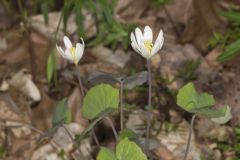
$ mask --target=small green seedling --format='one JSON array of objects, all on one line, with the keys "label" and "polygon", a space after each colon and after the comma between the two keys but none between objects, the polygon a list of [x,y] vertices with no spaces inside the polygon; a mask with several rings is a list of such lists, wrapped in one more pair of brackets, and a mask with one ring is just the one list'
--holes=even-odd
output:
[{"label": "small green seedling", "polygon": [[147,72],[145,71],[140,72],[135,74],[131,76],[128,76],[120,74],[113,74],[104,72],[96,71],[97,72],[93,72],[88,78],[88,81],[93,84],[104,83],[113,84],[111,85],[118,83],[120,84],[120,126],[122,130],[124,126],[123,125],[123,89],[132,89],[137,86],[141,85],[146,82],[147,82]]},{"label": "small green seedling", "polygon": [[214,97],[208,93],[204,93],[198,94],[195,89],[193,83],[188,83],[188,84],[181,88],[178,93],[177,98],[177,103],[180,107],[188,112],[195,114],[192,118],[191,123],[189,137],[184,159],[186,160],[190,144],[192,130],[194,123],[195,115],[201,115],[209,118],[213,121],[217,123],[223,124],[227,122],[232,118],[230,106],[226,105],[223,107],[218,109],[214,107],[215,103]]}]

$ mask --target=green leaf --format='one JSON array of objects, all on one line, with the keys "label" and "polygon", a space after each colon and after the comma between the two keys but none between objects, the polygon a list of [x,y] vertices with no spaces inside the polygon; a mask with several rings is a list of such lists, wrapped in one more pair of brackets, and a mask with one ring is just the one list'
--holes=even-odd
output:
[{"label": "green leaf", "polygon": [[67,23],[68,19],[72,12],[72,9],[74,5],[74,0],[64,0],[63,13],[63,19],[64,31],[66,31]]},{"label": "green leaf", "polygon": [[201,114],[209,118],[216,118],[224,116],[226,111],[226,108],[224,107],[218,109],[213,107],[212,105],[211,107],[207,107],[192,109],[191,111],[192,113]]},{"label": "green leaf", "polygon": [[220,15],[224,17],[235,25],[240,25],[240,12],[238,11],[224,11],[226,12],[221,12]]},{"label": "green leaf", "polygon": [[138,137],[138,135],[130,129],[126,128],[122,130],[121,130],[119,134],[119,139],[122,140],[126,138],[130,139],[134,139]]},{"label": "green leaf", "polygon": [[47,78],[48,84],[50,84],[54,77],[54,74],[56,74],[56,59],[54,53],[51,53],[48,58],[47,65]]},{"label": "green leaf", "polygon": [[192,113],[199,114],[203,115],[209,118],[212,118],[213,121],[220,123],[225,123],[230,120],[232,116],[231,115],[230,108],[228,105],[218,109],[214,107],[215,102],[213,96],[208,94],[209,93],[203,93],[199,95],[197,94],[195,89],[193,83],[188,83],[188,84],[181,88],[178,93],[177,98],[177,104],[183,109],[187,111]]},{"label": "green leaf", "polygon": [[124,88],[128,89],[132,89],[137,86],[141,85],[146,82],[147,82],[147,71],[143,71],[138,73],[137,73],[131,76],[125,78],[124,81]]},{"label": "green leaf", "polygon": [[146,156],[141,149],[137,144],[133,142],[128,140],[128,138],[124,138],[126,139],[121,140],[118,144],[116,148],[116,155],[118,159],[119,160],[147,160],[147,157]]},{"label": "green leaf", "polygon": [[225,111],[224,114],[224,116],[217,118],[212,118],[211,120],[217,123],[223,124],[227,122],[232,118],[231,109],[227,104],[226,106],[223,107],[227,109],[223,110]]},{"label": "green leaf", "polygon": [[177,104],[182,108],[187,111],[192,112],[196,110],[197,108],[201,108],[211,106],[213,106],[215,103],[213,96],[206,93],[201,93],[203,94],[198,95],[194,87],[193,83],[188,83],[188,84],[181,88],[178,93],[177,98]]},{"label": "green leaf", "polygon": [[49,0],[39,0],[36,2],[40,5],[41,11],[43,14],[43,16],[45,24],[48,24],[48,19],[49,19],[48,15],[49,9],[49,2],[50,4]]},{"label": "green leaf", "polygon": [[223,62],[232,58],[239,54],[240,54],[240,39],[227,46],[226,47],[223,53],[217,57],[217,59],[219,62]]},{"label": "green leaf", "polygon": [[83,0],[78,0],[76,1],[75,2],[75,9],[74,7],[75,11],[76,19],[76,23],[78,27],[78,33],[80,37],[84,37],[84,32],[85,34],[84,29],[84,22],[83,24],[84,20],[84,17],[82,13],[83,4]]},{"label": "green leaf", "polygon": [[188,84],[181,88],[178,93],[177,98],[177,105],[178,105],[185,110],[190,111],[193,107],[194,109],[194,107],[197,102],[197,94],[194,87],[193,83],[188,83]]},{"label": "green leaf", "polygon": [[213,106],[215,103],[214,97],[211,95],[207,93],[203,93],[198,96],[198,100],[197,104],[199,104],[195,107],[200,108],[208,106]]},{"label": "green leaf", "polygon": [[104,147],[101,147],[101,148],[98,154],[97,159],[98,160],[117,160],[117,159],[114,152]]},{"label": "green leaf", "polygon": [[85,97],[84,96],[82,112],[84,117],[89,119],[91,120],[96,118],[102,113],[109,109],[116,109],[118,108],[119,100],[119,90],[109,85],[105,84],[100,84],[95,86],[90,89]]},{"label": "green leaf", "polygon": [[53,128],[56,127],[58,127],[64,123],[67,123],[71,121],[71,114],[67,105],[67,98],[65,98],[63,99],[57,103],[53,116],[52,123]]}]

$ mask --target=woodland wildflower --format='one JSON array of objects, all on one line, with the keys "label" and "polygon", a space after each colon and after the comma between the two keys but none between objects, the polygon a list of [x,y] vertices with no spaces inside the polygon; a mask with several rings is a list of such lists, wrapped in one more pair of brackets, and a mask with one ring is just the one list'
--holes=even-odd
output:
[{"label": "woodland wildflower", "polygon": [[56,47],[58,51],[61,55],[62,57],[66,59],[72,63],[75,63],[73,64],[77,65],[79,61],[82,57],[84,50],[84,45],[85,47],[84,40],[81,38],[82,43],[76,43],[76,47],[73,46],[72,43],[67,36],[64,36],[63,40],[65,45],[65,48],[64,49],[56,44]]},{"label": "woodland wildflower", "polygon": [[130,37],[131,39],[131,44],[133,49],[138,53],[144,57],[144,58],[149,59],[153,56],[162,48],[164,40],[163,33],[161,29],[156,40],[154,44],[153,41],[153,36],[152,29],[148,26],[147,25],[144,29],[144,30],[143,34],[142,31],[138,28],[135,29],[135,32],[132,32]]}]

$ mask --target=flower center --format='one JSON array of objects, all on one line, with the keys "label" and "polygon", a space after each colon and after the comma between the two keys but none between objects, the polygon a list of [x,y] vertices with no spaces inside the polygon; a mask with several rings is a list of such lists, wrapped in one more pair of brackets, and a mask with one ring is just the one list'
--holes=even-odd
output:
[{"label": "flower center", "polygon": [[150,55],[153,47],[153,43],[150,41],[146,41],[145,40],[144,45],[147,50]]},{"label": "flower center", "polygon": [[76,52],[76,48],[75,47],[71,47],[70,52],[73,58],[75,64],[77,64]]}]

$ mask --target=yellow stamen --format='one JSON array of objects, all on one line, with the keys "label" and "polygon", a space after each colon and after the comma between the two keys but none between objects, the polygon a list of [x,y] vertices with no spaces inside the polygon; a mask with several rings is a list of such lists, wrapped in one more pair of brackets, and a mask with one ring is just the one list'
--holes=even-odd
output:
[{"label": "yellow stamen", "polygon": [[145,40],[144,45],[147,50],[150,55],[153,47],[153,43],[150,41],[146,41]]},{"label": "yellow stamen", "polygon": [[70,50],[71,55],[73,56],[74,63],[77,64],[78,62],[77,63],[76,52],[76,48],[74,47],[73,46]]}]

